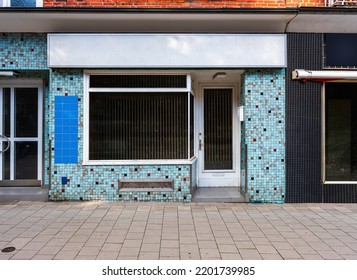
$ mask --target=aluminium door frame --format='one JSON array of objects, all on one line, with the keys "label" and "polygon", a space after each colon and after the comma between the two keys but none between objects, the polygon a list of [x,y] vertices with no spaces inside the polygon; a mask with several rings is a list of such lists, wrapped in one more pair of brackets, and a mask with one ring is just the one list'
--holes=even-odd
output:
[{"label": "aluminium door frame", "polygon": [[[13,185],[17,185],[16,181],[20,181],[21,185],[26,185],[26,183],[21,181],[34,181],[36,180],[41,182],[41,186],[43,183],[43,117],[43,91],[43,83],[42,79],[18,79],[14,80],[0,80],[0,109],[3,105],[3,88],[10,88],[10,105],[12,109],[14,109],[15,95],[15,88],[37,88],[38,92],[38,124],[37,137],[26,137],[32,140],[27,139],[24,136],[24,141],[37,141],[37,179],[23,180],[16,180],[14,172],[15,172],[15,154],[14,147],[11,147],[10,162],[10,180],[4,180],[10,183],[9,184]],[[13,110],[10,114],[10,135],[11,143],[15,143],[15,141],[19,141],[19,139],[15,140],[14,134],[15,116]],[[2,155],[0,155],[0,180],[3,181],[2,162]],[[0,131],[2,131],[3,122],[0,121]],[[1,113],[0,120],[2,120],[3,117]],[[20,142],[22,137],[16,137],[20,138]]]}]

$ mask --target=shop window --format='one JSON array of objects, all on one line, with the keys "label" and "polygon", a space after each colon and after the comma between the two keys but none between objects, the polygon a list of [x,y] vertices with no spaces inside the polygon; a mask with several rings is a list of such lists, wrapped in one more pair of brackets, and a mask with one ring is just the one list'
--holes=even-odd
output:
[{"label": "shop window", "polygon": [[88,160],[92,161],[135,160],[167,160],[190,159],[193,155],[194,99],[187,86],[187,75],[101,75],[91,75],[89,79],[89,86],[88,97],[89,103],[88,150]]},{"label": "shop window", "polygon": [[26,8],[35,7],[42,7],[43,5],[43,1],[41,0],[0,0],[0,7],[28,7]]},{"label": "shop window", "polygon": [[356,53],[357,45],[357,34],[335,34],[325,34],[325,68],[357,68],[357,51]]},{"label": "shop window", "polygon": [[351,83],[326,83],[325,122],[325,181],[357,181],[357,84]]}]

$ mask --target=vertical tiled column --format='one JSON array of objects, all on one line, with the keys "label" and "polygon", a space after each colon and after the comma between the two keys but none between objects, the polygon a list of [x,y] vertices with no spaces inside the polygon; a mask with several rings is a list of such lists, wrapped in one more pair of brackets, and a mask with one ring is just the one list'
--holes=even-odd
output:
[{"label": "vertical tiled column", "polygon": [[50,69],[50,76],[49,119],[49,136],[51,143],[51,155],[50,178],[51,188],[49,193],[51,199],[58,200],[80,200],[84,195],[85,190],[80,188],[82,180],[81,156],[82,154],[82,139],[83,131],[82,127],[83,111],[83,71],[75,69]]},{"label": "vertical tiled column", "polygon": [[270,202],[279,203],[284,202],[285,192],[285,69],[263,69],[261,70],[247,70],[244,75],[244,83],[243,87],[242,100],[245,107],[245,117],[244,124],[242,128],[242,150],[246,149],[245,160],[242,164],[246,177],[246,192],[251,202]]}]

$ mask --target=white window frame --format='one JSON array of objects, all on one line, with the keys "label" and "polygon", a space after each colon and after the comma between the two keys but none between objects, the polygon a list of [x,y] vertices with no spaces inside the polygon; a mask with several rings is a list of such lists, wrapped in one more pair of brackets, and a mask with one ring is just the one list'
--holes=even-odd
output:
[{"label": "white window frame", "polygon": [[326,102],[326,84],[329,83],[357,83],[357,80],[335,80],[337,81],[325,82],[323,83],[322,88],[322,99],[321,97],[322,108],[321,112],[322,116],[322,143],[321,147],[322,149],[321,153],[322,157],[322,183],[328,185],[328,184],[333,185],[340,185],[357,184],[357,181],[326,181],[326,118],[326,108],[325,110]]},{"label": "white window frame", "polygon": [[[3,0],[3,7],[11,7],[11,0]],[[43,0],[36,0],[36,7],[43,7]],[[29,8],[28,6],[27,8]]]},{"label": "white window frame", "polygon": [[[134,94],[140,92],[180,92],[189,93],[188,95],[188,156],[190,153],[190,108],[190,94],[193,94],[192,87],[192,81],[190,73],[183,71],[157,71],[153,72],[145,71],[114,71],[92,70],[85,70],[84,75],[83,89],[84,95],[83,105],[84,103],[83,112],[83,165],[142,165],[165,164],[192,164],[196,157],[191,157],[191,159],[177,159],[157,160],[155,159],[149,160],[89,160],[89,122],[90,116],[89,107],[90,92],[129,92]],[[90,75],[186,75],[187,79],[186,88],[89,88],[89,81]]]}]

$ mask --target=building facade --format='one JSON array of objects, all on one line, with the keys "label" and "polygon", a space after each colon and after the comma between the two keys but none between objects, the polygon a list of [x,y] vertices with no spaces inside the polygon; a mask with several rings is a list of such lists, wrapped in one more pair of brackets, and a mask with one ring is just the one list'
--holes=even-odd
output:
[{"label": "building facade", "polygon": [[3,1],[0,10],[0,128],[1,134],[0,151],[0,200],[25,193],[28,199],[42,198],[52,200],[159,201],[191,202],[202,190],[214,190],[230,202],[230,189],[241,194],[240,201],[256,203],[310,202],[355,202],[354,165],[353,124],[354,61],[333,55],[335,49],[347,45],[354,46],[355,10],[324,6],[333,4],[320,1],[305,3],[290,1],[123,1],[117,3],[102,1]]}]

